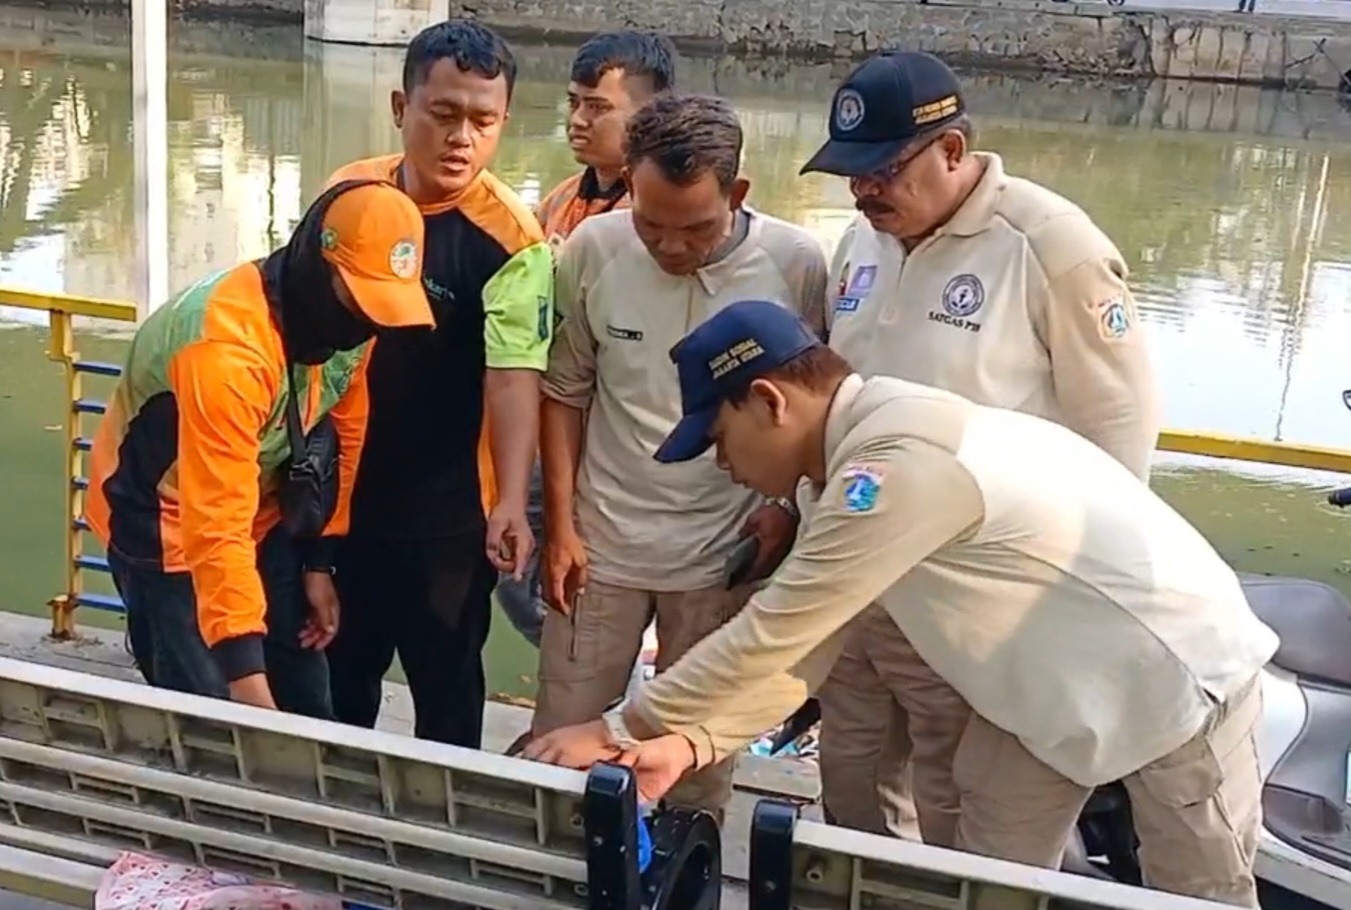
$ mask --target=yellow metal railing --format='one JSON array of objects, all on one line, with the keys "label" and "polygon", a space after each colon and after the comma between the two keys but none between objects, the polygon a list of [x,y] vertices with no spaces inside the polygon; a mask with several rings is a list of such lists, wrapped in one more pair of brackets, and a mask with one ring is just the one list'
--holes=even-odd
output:
[{"label": "yellow metal railing", "polygon": [[[63,422],[66,448],[65,501],[65,590],[51,599],[52,635],[64,639],[76,634],[74,614],[79,606],[116,611],[124,609],[119,597],[84,593],[82,574],[86,571],[107,571],[106,559],[83,554],[83,500],[87,483],[83,474],[83,454],[90,448],[82,426],[83,415],[102,415],[104,403],[82,397],[83,375],[120,376],[121,368],[115,364],[82,361],[74,347],[72,318],[80,316],[134,323],[138,315],[133,303],[51,294],[38,294],[0,287],[0,305],[48,312],[51,340],[48,358],[62,365],[66,386],[67,417]],[[1190,431],[1166,431],[1161,434],[1158,447],[1161,451],[1340,473],[1351,475],[1351,451]]]},{"label": "yellow metal railing", "polygon": [[0,287],[0,305],[47,312],[50,337],[49,359],[61,365],[66,391],[64,402],[66,413],[62,423],[64,434],[65,491],[64,496],[65,537],[64,590],[49,601],[52,613],[52,636],[67,639],[76,634],[74,614],[79,605],[115,610],[122,610],[121,598],[84,594],[83,573],[87,570],[106,571],[106,560],[83,553],[84,514],[84,454],[89,448],[83,425],[84,415],[102,415],[104,403],[83,397],[83,377],[87,375],[118,376],[122,369],[116,364],[82,361],[75,347],[73,320],[76,316],[135,323],[138,310],[134,303],[56,294],[35,293]]}]

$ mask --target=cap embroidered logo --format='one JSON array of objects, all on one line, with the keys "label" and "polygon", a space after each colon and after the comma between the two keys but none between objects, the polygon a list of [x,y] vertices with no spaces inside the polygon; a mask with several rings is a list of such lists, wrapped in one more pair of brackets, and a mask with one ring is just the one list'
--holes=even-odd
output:
[{"label": "cap embroidered logo", "polygon": [[389,258],[390,271],[398,278],[406,280],[416,275],[418,270],[418,253],[416,245],[413,241],[404,239],[395,244],[391,250]]},{"label": "cap embroidered logo", "polygon": [[856,90],[847,88],[840,91],[836,98],[834,119],[837,129],[843,132],[848,132],[856,128],[863,121],[865,114],[865,105],[862,97]]}]

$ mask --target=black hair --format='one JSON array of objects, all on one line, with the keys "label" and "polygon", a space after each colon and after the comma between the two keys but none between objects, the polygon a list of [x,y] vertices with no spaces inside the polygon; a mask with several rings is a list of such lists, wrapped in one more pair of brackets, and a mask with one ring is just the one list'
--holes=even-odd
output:
[{"label": "black hair", "polygon": [[725,193],[730,191],[739,173],[743,141],[743,132],[738,118],[730,103],[720,98],[701,95],[660,94],[634,113],[628,124],[626,140],[626,163],[631,169],[647,159],[657,166],[668,180],[682,186],[692,184],[706,173],[712,172]]},{"label": "black hair", "polygon": [[[796,385],[814,394],[824,394],[833,391],[841,381],[853,372],[853,368],[847,360],[832,348],[823,344],[809,348],[791,359],[755,378],[770,380],[776,383]],[[726,396],[728,402],[737,407],[743,406],[750,397],[750,385],[753,380],[749,380]]]},{"label": "black hair", "polygon": [[616,69],[622,70],[627,77],[645,79],[653,94],[670,90],[675,84],[676,53],[673,43],[661,33],[646,31],[622,30],[601,33],[588,40],[578,49],[572,65],[570,80],[588,88],[595,88],[605,74]]},{"label": "black hair", "polygon": [[517,74],[517,65],[510,47],[504,39],[494,31],[471,19],[450,19],[423,29],[412,40],[406,50],[403,71],[403,88],[406,94],[425,82],[432,67],[442,59],[452,60],[461,71],[474,73],[488,79],[505,78],[508,101],[512,96]]}]

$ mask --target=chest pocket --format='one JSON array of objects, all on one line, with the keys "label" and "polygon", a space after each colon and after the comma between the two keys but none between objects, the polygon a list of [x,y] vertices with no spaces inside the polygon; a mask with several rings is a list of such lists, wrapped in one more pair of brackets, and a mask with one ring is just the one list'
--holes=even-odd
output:
[{"label": "chest pocket", "polygon": [[663,365],[670,366],[668,354],[669,347],[663,334],[646,320],[640,320],[634,315],[622,315],[603,311],[592,314],[592,331],[597,343],[597,361],[599,380],[619,390],[618,395],[646,409],[659,397],[665,397],[664,389],[669,389],[669,377],[665,376]]}]

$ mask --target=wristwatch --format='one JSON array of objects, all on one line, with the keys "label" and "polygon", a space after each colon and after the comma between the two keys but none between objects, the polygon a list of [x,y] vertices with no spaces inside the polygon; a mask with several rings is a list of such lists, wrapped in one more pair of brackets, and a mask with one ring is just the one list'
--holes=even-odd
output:
[{"label": "wristwatch", "polygon": [[637,747],[639,743],[629,730],[623,716],[622,706],[602,714],[602,719],[611,738],[619,748],[627,750]]},{"label": "wristwatch", "polygon": [[792,518],[799,518],[800,514],[794,501],[785,497],[774,497],[769,500],[770,503],[782,509]]}]

